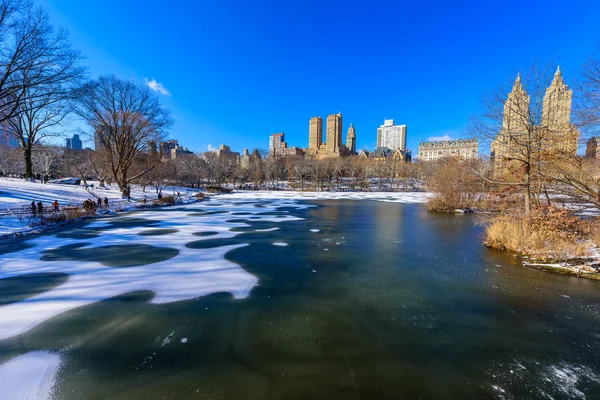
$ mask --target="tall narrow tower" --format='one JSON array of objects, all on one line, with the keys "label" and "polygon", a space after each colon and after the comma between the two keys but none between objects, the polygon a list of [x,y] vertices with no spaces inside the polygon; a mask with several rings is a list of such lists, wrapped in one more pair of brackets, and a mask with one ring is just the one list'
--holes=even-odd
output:
[{"label": "tall narrow tower", "polygon": [[572,99],[572,92],[565,83],[561,75],[560,67],[558,67],[551,84],[546,90],[543,102],[542,119],[542,125],[540,128],[545,132],[546,146],[550,151],[557,151],[573,155],[576,155],[578,147],[579,131],[570,122],[570,118]]},{"label": "tall narrow tower", "polygon": [[570,124],[570,117],[572,98],[572,92],[565,83],[560,70],[560,67],[558,67],[551,85],[546,90],[543,102],[542,121],[542,125],[548,129],[554,130],[567,128]]},{"label": "tall narrow tower", "polygon": [[522,85],[520,75],[518,75],[511,91],[508,96],[507,100],[504,105],[504,109],[502,129],[511,132],[519,133],[528,131],[528,124],[530,99]]},{"label": "tall narrow tower", "polygon": [[327,153],[339,153],[342,142],[342,114],[332,114],[327,117],[326,136]]},{"label": "tall narrow tower", "polygon": [[321,117],[314,117],[310,119],[309,126],[309,150],[314,150],[314,151],[318,150],[323,142],[322,137],[322,126],[323,122]]},{"label": "tall narrow tower", "polygon": [[352,154],[356,154],[356,136],[355,129],[352,123],[351,124],[347,132],[346,145],[346,146],[348,150]]},{"label": "tall narrow tower", "polygon": [[529,113],[530,99],[521,82],[520,74],[518,75],[511,91],[508,95],[504,107],[502,126],[491,145],[491,155],[494,160],[494,176],[500,176],[504,171],[505,164],[504,159],[515,157],[519,152],[519,146],[525,142],[530,126]]}]

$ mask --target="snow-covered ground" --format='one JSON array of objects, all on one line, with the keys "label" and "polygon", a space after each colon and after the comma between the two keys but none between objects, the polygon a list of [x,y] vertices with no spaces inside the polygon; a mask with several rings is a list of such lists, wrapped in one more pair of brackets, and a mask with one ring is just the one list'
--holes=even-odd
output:
[{"label": "snow-covered ground", "polygon": [[[19,179],[7,178],[0,178],[0,209],[7,208],[11,208],[30,205],[32,201],[36,202],[40,201],[45,205],[50,206],[54,200],[58,200],[59,204],[80,204],[87,199],[100,197],[102,198],[106,197],[110,200],[122,200],[122,195],[116,184],[104,187],[99,187],[99,182],[90,180],[89,184],[94,184],[94,188],[86,190],[84,186],[67,185],[61,184],[31,182]],[[145,193],[139,185],[132,185],[132,191],[131,196],[134,201],[146,197],[149,199],[155,199],[157,195],[153,187],[147,187]],[[198,190],[186,188],[170,186],[162,190],[163,195],[171,195],[178,190],[183,195],[189,192],[198,192]]]},{"label": "snow-covered ground", "polygon": [[[49,208],[56,199],[60,206],[81,205],[86,199],[108,198],[109,202],[123,200],[121,192],[116,184],[104,187],[99,187],[99,182],[95,181],[88,182],[95,188],[81,186],[47,183],[31,182],[20,179],[0,178],[0,238],[9,235],[35,232],[39,229],[32,226],[30,216],[2,215],[2,210],[19,208],[24,207],[29,209],[31,202],[41,202]],[[150,201],[157,198],[157,194],[153,187],[147,187],[145,193],[140,185],[132,185],[131,199],[134,201],[146,198]],[[199,190],[175,186],[170,186],[162,189],[163,195],[168,196],[180,192],[182,197],[195,194]]]}]

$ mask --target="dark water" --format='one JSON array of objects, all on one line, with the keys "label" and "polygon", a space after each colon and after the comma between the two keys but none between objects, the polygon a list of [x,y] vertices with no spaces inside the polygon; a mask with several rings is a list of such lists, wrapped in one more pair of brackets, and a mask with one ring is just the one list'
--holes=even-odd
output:
[{"label": "dark water", "polygon": [[[62,352],[62,365],[57,378],[55,397],[61,399],[474,399],[489,398],[524,399],[600,399],[600,283],[522,268],[513,255],[491,251],[481,246],[482,229],[476,226],[473,216],[428,213],[422,206],[363,201],[328,201],[307,212],[284,207],[278,211],[307,219],[281,223],[255,221],[243,213],[230,217],[250,224],[232,239],[211,239],[212,231],[185,246],[198,250],[243,242],[250,245],[230,251],[226,257],[260,279],[248,298],[237,300],[225,293],[161,305],[148,304],[154,293],[147,291],[129,293],[61,314],[21,336],[0,342],[0,364],[13,356],[40,349]],[[28,293],[46,290],[61,283],[66,277],[56,274],[45,281],[38,276],[23,286],[24,294],[16,293],[13,282],[3,283],[9,290],[7,301],[18,301]],[[135,253],[120,256],[116,245],[102,255],[126,267],[134,264]],[[145,235],[167,236],[173,231],[149,227]],[[55,250],[44,255],[54,260],[69,253]],[[64,235],[86,236],[84,227]],[[271,232],[254,231],[276,226],[281,229]],[[288,247],[274,247],[273,241],[289,243]],[[211,214],[198,212],[197,219]],[[163,346],[162,338],[173,339]]]}]

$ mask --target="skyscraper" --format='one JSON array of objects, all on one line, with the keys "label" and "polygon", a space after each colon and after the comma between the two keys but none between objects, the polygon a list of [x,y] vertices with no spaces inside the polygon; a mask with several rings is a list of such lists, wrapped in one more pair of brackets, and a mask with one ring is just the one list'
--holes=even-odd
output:
[{"label": "skyscraper", "polygon": [[283,132],[270,135],[269,140],[269,152],[270,154],[274,154],[278,149],[282,148],[283,143],[285,143],[284,137],[284,133]]},{"label": "skyscraper", "polygon": [[168,159],[166,160],[172,159],[172,150],[177,149],[175,148],[179,146],[178,140],[170,139],[172,140],[170,140],[166,142],[161,142],[159,146],[159,150],[160,158],[163,159]]},{"label": "skyscraper", "polygon": [[529,114],[530,97],[524,89],[521,81],[520,74],[518,74],[512,89],[508,95],[504,107],[502,126],[500,131],[491,144],[491,156],[494,161],[494,175],[497,176],[503,173],[503,167],[505,166],[504,159],[514,158],[519,151],[518,146],[514,144],[521,137],[526,138],[529,126],[528,118]]},{"label": "skyscraper", "polygon": [[351,124],[348,130],[346,140],[346,146],[348,150],[351,154],[356,154],[356,135],[354,126]]},{"label": "skyscraper", "polygon": [[392,150],[399,149],[404,150],[406,147],[407,125],[394,125],[394,119],[385,119],[383,125],[380,126],[377,131],[377,148],[387,148]]},{"label": "skyscraper", "polygon": [[309,126],[309,149],[314,151],[318,150],[323,142],[322,133],[322,126],[323,122],[321,117],[314,117],[310,119]]},{"label": "skyscraper", "polygon": [[572,92],[565,83],[560,70],[560,67],[558,67],[551,85],[547,89],[543,100],[542,125],[552,129],[560,129],[566,127],[570,124],[570,117],[572,98]]},{"label": "skyscraper", "polygon": [[74,134],[72,138],[67,138],[66,141],[66,148],[72,150],[81,150],[82,148],[82,142],[78,134]]},{"label": "skyscraper", "polygon": [[[579,131],[570,122],[572,92],[564,82],[560,69],[558,67],[551,84],[546,91],[543,101],[541,125],[532,126],[533,122],[529,119],[530,115],[530,98],[522,85],[520,75],[518,75],[504,105],[502,128],[492,143],[491,150],[491,155],[494,160],[494,175],[498,176],[505,171],[508,164],[516,162],[524,155],[536,151],[543,155],[553,154],[576,155],[577,151]],[[541,144],[534,149],[527,150],[533,140]]]},{"label": "skyscraper", "polygon": [[543,101],[541,135],[548,143],[548,148],[552,151],[573,155],[577,153],[579,134],[577,128],[570,123],[570,119],[572,99],[572,91],[565,83],[559,66],[551,84],[547,89]]},{"label": "skyscraper", "polygon": [[592,137],[587,141],[586,152],[586,157],[591,158],[596,158],[600,159],[600,151],[598,151],[598,140],[596,137]]},{"label": "skyscraper", "polygon": [[342,114],[332,114],[327,117],[326,135],[326,139],[327,153],[339,153],[342,145]]}]

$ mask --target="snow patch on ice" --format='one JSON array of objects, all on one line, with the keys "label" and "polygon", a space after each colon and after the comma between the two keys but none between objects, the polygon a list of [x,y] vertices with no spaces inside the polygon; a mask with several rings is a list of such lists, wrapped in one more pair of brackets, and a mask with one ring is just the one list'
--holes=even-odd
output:
[{"label": "snow patch on ice", "polygon": [[50,399],[55,381],[55,377],[60,365],[60,355],[44,351],[37,351],[24,354],[12,359],[0,366],[0,396],[4,399]]},{"label": "snow patch on ice", "polygon": [[278,246],[283,247],[288,246],[288,244],[284,242],[274,242],[273,244],[274,246]]},{"label": "snow patch on ice", "polygon": [[173,336],[175,332],[173,330],[171,333],[164,338],[162,342],[160,347],[162,347],[170,343],[171,339]]},{"label": "snow patch on ice", "polygon": [[188,339],[186,338],[182,338],[181,341],[181,343],[185,344],[186,342],[187,344]]},{"label": "snow patch on ice", "polygon": [[310,229],[311,232],[315,233],[320,232],[320,229]]},{"label": "snow patch on ice", "polygon": [[274,228],[260,229],[256,229],[255,232],[269,232],[279,230],[279,228],[277,227],[272,227]]}]

